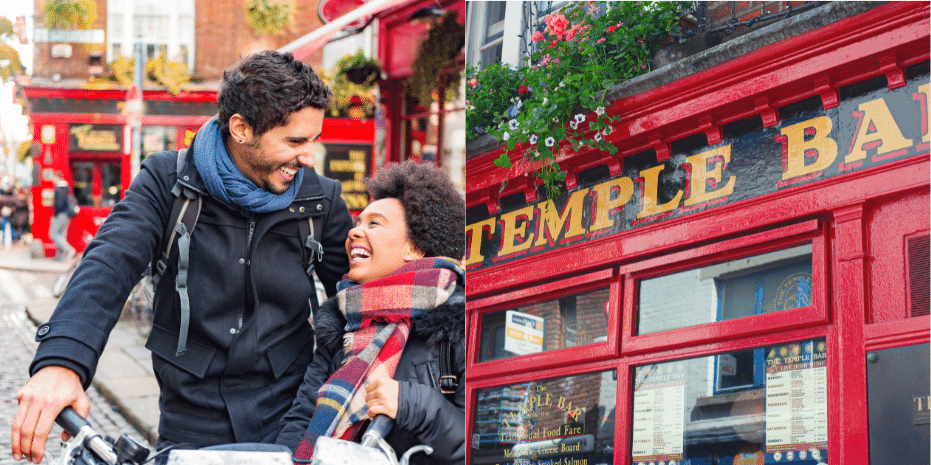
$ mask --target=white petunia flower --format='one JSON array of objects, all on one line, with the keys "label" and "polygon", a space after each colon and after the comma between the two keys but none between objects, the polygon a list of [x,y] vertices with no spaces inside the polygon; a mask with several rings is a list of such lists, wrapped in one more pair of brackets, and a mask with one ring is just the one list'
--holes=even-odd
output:
[{"label": "white petunia flower", "polygon": [[534,134],[530,136],[529,141],[532,144],[536,144],[538,140],[538,135],[536,134]]},{"label": "white petunia flower", "polygon": [[603,138],[601,133],[597,133],[596,135],[595,133],[594,139],[596,142],[600,142]]},{"label": "white petunia flower", "polygon": [[552,137],[548,137],[545,141],[545,145],[548,147],[553,147],[555,144],[555,139]]},{"label": "white petunia flower", "polygon": [[504,132],[503,136],[502,137],[505,141],[509,140],[510,136],[511,135],[507,132]]},{"label": "white petunia flower", "polygon": [[512,130],[516,130],[518,127],[518,123],[516,119],[511,119],[508,124],[509,129]]},{"label": "white petunia flower", "polygon": [[542,104],[545,105],[548,103],[548,98],[544,97]]},{"label": "white petunia flower", "polygon": [[605,113],[605,107],[603,106],[599,106],[595,111],[595,113],[599,116],[603,116]]},{"label": "white petunia flower", "polygon": [[578,127],[578,122],[576,121],[571,121],[570,123],[570,127],[574,130],[576,130]]},{"label": "white petunia flower", "polygon": [[586,119],[585,115],[580,113],[575,115],[575,121],[578,121],[576,122],[581,123],[585,121]]}]

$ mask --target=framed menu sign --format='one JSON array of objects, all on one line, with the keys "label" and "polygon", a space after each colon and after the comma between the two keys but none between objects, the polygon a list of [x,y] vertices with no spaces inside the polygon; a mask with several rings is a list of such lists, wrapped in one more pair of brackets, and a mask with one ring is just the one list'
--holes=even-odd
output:
[{"label": "framed menu sign", "polygon": [[766,348],[766,451],[770,453],[827,449],[826,348],[825,338],[812,340],[790,343]]}]

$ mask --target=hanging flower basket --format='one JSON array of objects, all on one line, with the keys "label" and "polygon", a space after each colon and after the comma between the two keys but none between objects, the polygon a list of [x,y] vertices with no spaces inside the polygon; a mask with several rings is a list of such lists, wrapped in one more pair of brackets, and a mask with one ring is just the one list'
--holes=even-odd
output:
[{"label": "hanging flower basket", "polygon": [[347,80],[355,84],[360,85],[365,83],[380,73],[380,69],[376,65],[370,64],[363,64],[352,67],[346,70],[345,73]]}]

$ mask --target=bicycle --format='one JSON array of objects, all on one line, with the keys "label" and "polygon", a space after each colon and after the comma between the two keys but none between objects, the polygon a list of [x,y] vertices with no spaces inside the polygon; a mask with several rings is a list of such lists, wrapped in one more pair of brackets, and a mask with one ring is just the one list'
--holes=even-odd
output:
[{"label": "bicycle", "polygon": [[[153,455],[147,447],[135,441],[125,434],[116,440],[101,435],[83,418],[68,406],[55,420],[72,437],[63,444],[61,456],[51,461],[52,465],[142,465],[153,461],[157,464],[180,465],[205,465],[235,463],[258,465],[291,465],[295,462],[304,462],[293,459],[287,447],[270,444],[230,444],[193,450],[187,450],[166,448]],[[367,429],[360,444],[328,437],[320,437],[315,448],[323,453],[315,453],[310,465],[325,465],[365,463],[369,465],[408,465],[410,456],[418,452],[432,453],[432,448],[424,445],[411,447],[398,461],[393,450],[383,438],[393,426],[394,420],[380,414]]]}]

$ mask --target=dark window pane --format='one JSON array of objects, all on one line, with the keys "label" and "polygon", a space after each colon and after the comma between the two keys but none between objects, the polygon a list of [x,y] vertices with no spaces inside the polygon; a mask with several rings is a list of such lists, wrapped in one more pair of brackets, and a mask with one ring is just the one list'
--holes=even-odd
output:
[{"label": "dark window pane", "polygon": [[632,429],[632,462],[636,465],[662,461],[668,464],[759,463],[827,464],[826,348],[825,337],[704,357],[640,366],[635,369]]},{"label": "dark window pane", "polygon": [[610,290],[606,288],[582,294],[569,296],[552,300],[534,303],[513,309],[488,313],[482,317],[482,337],[479,361],[486,361],[518,356],[605,341],[607,334],[607,319],[605,310]]},{"label": "dark window pane", "polygon": [[613,462],[614,438],[614,424],[617,382],[614,370],[478,390],[473,422],[471,464],[480,464],[607,464]]},{"label": "dark window pane", "polygon": [[800,246],[642,280],[639,284],[639,310],[638,334],[646,334],[807,306],[811,305],[812,290],[812,244],[805,244]]}]

